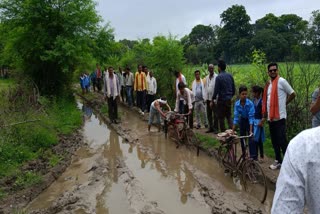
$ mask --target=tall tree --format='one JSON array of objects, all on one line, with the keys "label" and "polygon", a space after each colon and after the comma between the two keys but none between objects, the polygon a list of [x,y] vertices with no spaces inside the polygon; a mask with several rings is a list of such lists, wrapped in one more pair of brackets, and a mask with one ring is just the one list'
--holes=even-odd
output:
[{"label": "tall tree", "polygon": [[310,43],[311,47],[312,56],[311,56],[313,60],[315,60],[319,61],[320,59],[320,10],[317,10],[312,12],[312,16],[310,21],[309,38]]},{"label": "tall tree", "polygon": [[223,50],[225,59],[230,62],[237,62],[246,61],[246,55],[250,55],[250,50],[246,44],[245,46],[244,40],[250,40],[252,36],[253,30],[252,32],[252,27],[249,22],[251,20],[249,16],[246,12],[245,7],[241,5],[234,5],[229,8],[220,15],[221,19],[221,24],[222,26],[218,36],[220,44],[219,45],[222,50]]},{"label": "tall tree", "polygon": [[0,18],[3,25],[2,31],[3,37],[8,38],[4,41],[5,51],[2,55],[16,56],[14,65],[27,75],[31,76],[38,85],[41,91],[47,94],[53,94],[57,93],[63,89],[70,78],[70,74],[75,68],[78,63],[86,59],[92,51],[92,40],[91,36],[97,29],[100,19],[95,9],[95,4],[93,0],[61,0],[57,1],[31,0],[26,1],[16,0],[0,0]]}]

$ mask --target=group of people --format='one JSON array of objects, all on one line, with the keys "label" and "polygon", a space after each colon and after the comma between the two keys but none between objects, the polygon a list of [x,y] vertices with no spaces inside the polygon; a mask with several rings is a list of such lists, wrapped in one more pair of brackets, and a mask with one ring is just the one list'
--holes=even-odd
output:
[{"label": "group of people", "polygon": [[[207,129],[207,133],[213,133],[224,132],[227,128],[235,131],[238,125],[240,130],[240,135],[254,135],[249,142],[249,152],[251,158],[258,160],[258,153],[260,153],[260,160],[264,159],[263,144],[265,138],[263,125],[268,121],[271,140],[275,155],[275,161],[269,168],[274,170],[281,169],[272,210],[275,213],[287,212],[293,207],[299,209],[304,206],[306,199],[311,205],[311,210],[320,210],[315,200],[318,192],[312,191],[318,188],[317,181],[320,176],[320,167],[316,166],[320,163],[319,155],[320,141],[320,93],[318,88],[313,92],[310,110],[313,115],[312,126],[317,127],[303,132],[293,139],[289,145],[286,138],[286,132],[287,106],[297,95],[286,79],[279,76],[279,68],[277,63],[270,63],[267,67],[267,71],[270,78],[264,87],[256,85],[251,88],[252,100],[248,99],[249,89],[245,86],[239,86],[239,98],[234,105],[232,118],[232,101],[236,93],[235,83],[232,75],[226,71],[226,64],[223,60],[219,60],[217,65],[219,74],[215,73],[213,63],[208,66],[209,75],[202,79],[200,69],[194,72],[195,77],[189,89],[184,75],[180,72],[175,72],[175,95],[176,99],[174,111],[183,114],[187,115],[189,127],[193,129],[193,111],[196,115],[196,128],[200,128],[202,123]],[[103,90],[104,96],[108,104],[110,122],[117,123],[118,116],[117,103],[120,98],[132,108],[134,101],[133,92],[136,92],[136,104],[141,114],[150,111],[148,125],[149,132],[154,120],[160,131],[160,118],[165,116],[163,106],[172,111],[165,96],[156,100],[157,84],[152,72],[148,70],[147,66],[138,65],[137,71],[134,75],[128,66],[124,71],[120,68],[117,74],[112,66],[108,67],[104,73],[98,72],[98,65],[95,75],[103,79]],[[88,74],[83,74],[82,79],[88,78]],[[80,83],[86,89],[85,80]],[[240,142],[243,150],[245,142]],[[316,178],[311,178],[310,173],[314,174]]]}]

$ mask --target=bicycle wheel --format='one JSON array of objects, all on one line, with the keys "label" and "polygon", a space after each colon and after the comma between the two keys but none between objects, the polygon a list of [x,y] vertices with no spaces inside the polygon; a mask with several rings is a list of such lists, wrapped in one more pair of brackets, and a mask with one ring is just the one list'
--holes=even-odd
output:
[{"label": "bicycle wheel", "polygon": [[225,166],[223,167],[229,168],[228,165],[230,165],[232,162],[232,160],[229,154],[227,153],[229,153],[231,148],[229,147],[232,145],[222,144],[221,144],[218,150],[218,154],[217,158],[219,162],[220,166]]},{"label": "bicycle wheel", "polygon": [[247,160],[243,167],[242,175],[244,187],[247,192],[251,195],[255,197],[262,203],[266,200],[267,194],[267,184],[266,177],[261,167],[256,161],[252,160]]}]

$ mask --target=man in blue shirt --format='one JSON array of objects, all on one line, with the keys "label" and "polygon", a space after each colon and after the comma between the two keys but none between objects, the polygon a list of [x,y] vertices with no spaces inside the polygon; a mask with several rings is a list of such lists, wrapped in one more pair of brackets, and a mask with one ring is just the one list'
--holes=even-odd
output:
[{"label": "man in blue shirt", "polygon": [[213,103],[217,102],[217,112],[218,120],[220,128],[220,131],[223,132],[226,130],[224,120],[226,117],[228,124],[230,130],[232,128],[231,107],[232,105],[231,100],[232,98],[235,94],[235,87],[234,80],[231,74],[225,71],[226,67],[226,63],[222,60],[218,60],[218,68],[219,74],[216,78],[215,89],[214,87],[214,92],[210,106],[213,107]]},{"label": "man in blue shirt", "polygon": [[[240,99],[236,101],[234,108],[234,117],[232,130],[234,131],[236,127],[236,125],[239,125],[240,131],[240,136],[252,135],[253,134],[253,130],[254,116],[255,111],[253,102],[251,100],[247,99],[247,94],[248,94],[246,86],[240,86],[239,91]],[[250,158],[257,159],[257,155],[256,146],[252,140],[253,139],[249,138],[249,146]],[[245,139],[241,139],[241,142],[242,152],[245,153]]]}]

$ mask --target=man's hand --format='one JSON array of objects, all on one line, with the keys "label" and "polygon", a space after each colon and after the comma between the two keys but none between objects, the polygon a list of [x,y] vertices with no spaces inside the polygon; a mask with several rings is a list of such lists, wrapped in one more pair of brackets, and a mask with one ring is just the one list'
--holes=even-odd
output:
[{"label": "man's hand", "polygon": [[214,102],[212,101],[210,101],[210,107],[212,110],[214,106]]},{"label": "man's hand", "polygon": [[259,127],[263,127],[264,126],[265,118],[262,118],[259,123],[258,125]]}]

